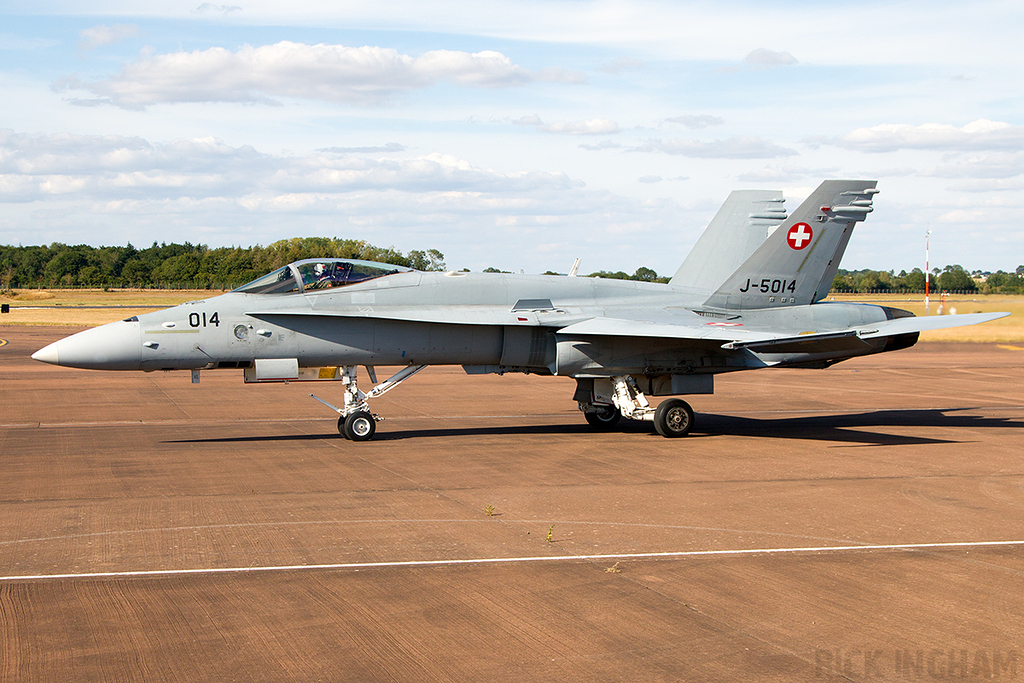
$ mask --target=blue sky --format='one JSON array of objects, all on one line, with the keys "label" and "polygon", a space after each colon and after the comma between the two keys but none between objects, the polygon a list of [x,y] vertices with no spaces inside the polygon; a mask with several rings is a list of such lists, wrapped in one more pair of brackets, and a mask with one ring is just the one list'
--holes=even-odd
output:
[{"label": "blue sky", "polygon": [[875,212],[857,229],[842,266],[909,270],[923,264],[925,230],[932,229],[932,264],[1011,270],[1024,262],[1024,29],[1024,7],[1018,2],[790,3],[549,0],[505,2],[153,2],[99,0],[88,5],[47,0],[18,7],[0,3],[0,243],[137,244],[186,240],[211,246],[265,244],[285,237],[319,235],[355,238],[402,250],[439,248],[452,268],[566,271],[577,256],[583,271],[649,268],[671,275],[731,189],[781,189],[791,210],[823,179],[861,177],[880,181]]}]

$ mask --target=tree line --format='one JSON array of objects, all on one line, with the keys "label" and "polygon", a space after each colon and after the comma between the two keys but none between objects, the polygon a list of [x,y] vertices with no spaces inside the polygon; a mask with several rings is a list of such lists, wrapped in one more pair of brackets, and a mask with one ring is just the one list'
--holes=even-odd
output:
[{"label": "tree line", "polygon": [[437,250],[413,250],[406,254],[396,249],[378,247],[361,240],[318,237],[283,239],[266,246],[211,248],[205,245],[154,243],[149,247],[140,249],[133,246],[96,247],[56,243],[46,246],[0,246],[0,283],[6,291],[16,288],[158,288],[231,289],[296,260],[308,258],[340,258],[369,260],[427,270],[442,271],[446,269],[443,254]]},{"label": "tree line", "polygon": [[[969,272],[960,265],[948,265],[943,268],[934,268],[928,275],[928,286],[931,291],[938,292],[988,293],[1019,294],[1024,293],[1024,265],[1018,266],[1013,274],[999,270],[995,273]],[[919,267],[909,272],[903,270],[898,275],[893,271],[876,271],[868,269],[853,271],[840,269],[833,280],[832,291],[848,293],[916,293],[925,291],[925,274]]]},{"label": "tree line", "polygon": [[[392,247],[378,247],[361,240],[320,237],[283,239],[266,246],[211,248],[205,245],[156,243],[141,249],[132,245],[104,247],[55,243],[42,246],[0,246],[0,285],[4,290],[35,288],[158,288],[231,289],[296,260],[307,258],[343,258],[368,260],[410,267],[426,271],[442,271],[447,268],[443,254],[436,249],[414,250],[404,253]],[[929,287],[934,291],[997,293],[1024,293],[1024,264],[1014,272],[970,273],[959,265],[950,265],[928,273]],[[862,270],[855,271],[839,270],[833,282],[833,292],[909,293],[925,291],[925,275],[918,267],[909,272]],[[670,278],[659,276],[652,268],[640,267],[632,275],[622,271],[596,271],[587,276],[651,282],[667,282]],[[502,272],[488,267],[484,272]]]}]

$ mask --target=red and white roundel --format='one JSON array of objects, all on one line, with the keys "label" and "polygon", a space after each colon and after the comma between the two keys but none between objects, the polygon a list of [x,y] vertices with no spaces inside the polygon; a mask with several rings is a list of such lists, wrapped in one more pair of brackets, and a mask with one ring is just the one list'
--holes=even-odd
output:
[{"label": "red and white roundel", "polygon": [[796,250],[801,250],[807,247],[810,243],[813,236],[813,232],[809,224],[801,222],[794,225],[790,228],[787,234],[787,241],[790,247]]},{"label": "red and white roundel", "polygon": [[705,324],[710,326],[729,327],[736,327],[743,326],[743,323],[727,322],[710,322]]}]

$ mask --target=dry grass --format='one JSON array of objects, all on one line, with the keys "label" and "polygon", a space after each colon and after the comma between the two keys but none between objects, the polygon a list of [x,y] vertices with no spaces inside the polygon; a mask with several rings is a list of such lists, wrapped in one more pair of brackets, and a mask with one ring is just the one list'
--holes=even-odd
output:
[{"label": "dry grass", "polygon": [[[188,301],[212,297],[223,293],[217,290],[129,290],[125,289],[105,291],[100,289],[56,290],[15,290],[13,296],[0,295],[0,302],[11,304],[11,313],[0,316],[0,325],[53,325],[94,326],[116,321],[138,314],[172,306]],[[104,309],[98,308],[78,308],[84,306],[125,306],[129,308]]]},{"label": "dry grass", "polygon": [[[1024,295],[980,295],[942,297],[932,296],[930,300],[929,315],[940,315],[940,305],[942,315],[973,313],[1010,312],[1010,316],[994,321],[978,325],[923,332],[920,337],[922,341],[1005,342],[1024,342]],[[876,295],[836,294],[833,299],[840,301],[881,304],[906,310],[918,316],[926,315],[923,295]]]},{"label": "dry grass", "polygon": [[[215,296],[223,292],[207,290],[18,290],[13,297],[0,296],[0,302],[10,303],[13,311],[0,317],[0,325],[60,325],[93,326],[124,319],[133,315],[171,306],[188,301]],[[1007,311],[1011,313],[1009,317],[980,325],[925,332],[921,336],[922,341],[1024,342],[1024,296],[1000,295],[965,295],[943,299],[931,297],[930,314],[937,315],[941,304],[943,314]],[[925,315],[923,296],[836,294],[833,300],[840,301],[881,304],[904,309],[920,316]],[[82,306],[126,306],[130,308],[111,309],[71,308]]]}]

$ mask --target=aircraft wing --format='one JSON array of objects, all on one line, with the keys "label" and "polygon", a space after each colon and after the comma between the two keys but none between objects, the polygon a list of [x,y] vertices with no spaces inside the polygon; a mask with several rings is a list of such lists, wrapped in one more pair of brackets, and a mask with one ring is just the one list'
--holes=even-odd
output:
[{"label": "aircraft wing", "polygon": [[870,345],[858,336],[857,330],[794,335],[790,332],[775,333],[762,329],[751,329],[737,324],[719,320],[692,324],[601,318],[595,318],[560,329],[558,335],[581,336],[591,336],[652,337],[685,340],[712,345],[717,345],[730,350],[748,349],[757,353],[824,353],[845,350],[855,351],[868,349]]},{"label": "aircraft wing", "polygon": [[761,329],[748,329],[739,324],[716,320],[702,323],[620,319],[614,318],[594,318],[562,328],[558,334],[574,336],[652,337],[701,341],[722,341],[722,348],[733,350],[744,349],[759,353],[828,352],[867,346],[864,340],[946,328],[978,324],[1007,316],[1010,313],[977,313],[951,316],[907,317],[867,324],[844,330],[802,334],[774,333]]}]

